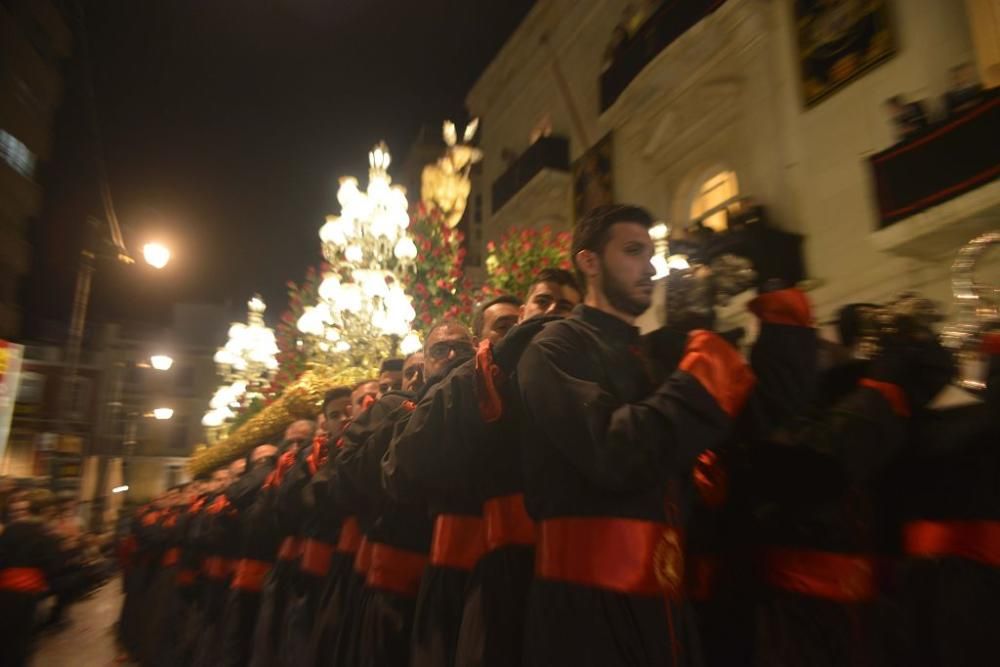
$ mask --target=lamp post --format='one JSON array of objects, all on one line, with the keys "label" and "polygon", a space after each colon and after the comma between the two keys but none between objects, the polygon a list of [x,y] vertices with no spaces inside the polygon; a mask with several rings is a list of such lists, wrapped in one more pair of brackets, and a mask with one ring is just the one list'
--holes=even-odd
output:
[{"label": "lamp post", "polygon": [[[60,392],[58,420],[58,429],[61,434],[68,434],[72,408],[79,390],[79,368],[82,344],[96,263],[100,259],[113,259],[124,264],[136,263],[124,245],[116,226],[109,224],[109,238],[99,238],[100,221],[89,216],[76,281],[66,348],[66,366],[63,385]],[[106,467],[103,460],[98,460],[97,484],[91,518],[91,524],[99,524],[100,508],[104,505],[100,485],[106,477]],[[145,254],[145,259],[156,269],[164,268],[170,257],[169,250],[161,244],[147,244],[147,246],[160,246]],[[116,389],[116,400],[120,405],[120,385]],[[84,447],[80,457],[87,456],[89,447]]]}]

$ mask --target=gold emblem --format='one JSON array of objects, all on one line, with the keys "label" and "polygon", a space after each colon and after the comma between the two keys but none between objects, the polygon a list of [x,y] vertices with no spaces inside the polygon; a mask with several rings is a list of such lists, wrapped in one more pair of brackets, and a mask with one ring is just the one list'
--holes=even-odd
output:
[{"label": "gold emblem", "polygon": [[653,566],[655,575],[659,584],[667,591],[677,591],[681,589],[684,573],[684,557],[679,534],[674,528],[667,528],[662,534],[654,552]]}]

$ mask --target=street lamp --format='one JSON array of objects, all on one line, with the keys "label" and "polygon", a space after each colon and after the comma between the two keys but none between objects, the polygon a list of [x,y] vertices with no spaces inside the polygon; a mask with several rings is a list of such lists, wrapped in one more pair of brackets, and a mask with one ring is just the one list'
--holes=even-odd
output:
[{"label": "street lamp", "polygon": [[170,260],[171,256],[170,250],[164,245],[158,242],[151,242],[143,245],[143,257],[148,264],[157,269],[163,269]]},{"label": "street lamp", "polygon": [[152,416],[156,419],[162,421],[171,419],[174,413],[174,409],[167,407],[159,407],[152,410]]},{"label": "street lamp", "polygon": [[157,354],[150,357],[150,364],[155,370],[162,371],[167,371],[172,367],[173,363],[172,357],[162,354]]}]

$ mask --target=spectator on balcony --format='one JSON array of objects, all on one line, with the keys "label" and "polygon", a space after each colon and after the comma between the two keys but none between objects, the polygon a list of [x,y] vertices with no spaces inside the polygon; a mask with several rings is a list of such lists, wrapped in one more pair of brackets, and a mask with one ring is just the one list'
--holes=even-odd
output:
[{"label": "spectator on balcony", "polygon": [[896,131],[896,137],[898,141],[904,141],[923,131],[928,125],[927,114],[922,101],[908,102],[900,95],[894,95],[886,100],[885,104]]},{"label": "spectator on balcony", "polygon": [[962,63],[950,68],[950,87],[944,96],[944,103],[947,115],[950,116],[964,112],[978,104],[982,98],[982,86],[978,80],[973,66],[969,63]]}]

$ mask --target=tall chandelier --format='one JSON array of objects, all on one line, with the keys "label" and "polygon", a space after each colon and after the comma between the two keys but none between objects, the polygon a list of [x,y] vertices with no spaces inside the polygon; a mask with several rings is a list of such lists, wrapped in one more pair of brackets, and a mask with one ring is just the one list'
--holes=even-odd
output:
[{"label": "tall chandelier", "polygon": [[221,426],[235,416],[235,411],[252,401],[263,397],[263,393],[273,378],[278,366],[276,356],[278,352],[274,331],[266,326],[263,315],[267,307],[259,295],[254,295],[247,303],[248,310],[247,323],[235,322],[230,327],[226,344],[218,349],[214,357],[218,373],[223,381],[211,399],[208,412],[203,416],[202,425],[212,428]]},{"label": "tall chandelier", "polygon": [[421,342],[409,326],[416,314],[396,274],[409,270],[418,251],[408,233],[409,219],[407,198],[403,186],[392,185],[388,170],[392,158],[384,142],[378,144],[369,154],[369,177],[366,191],[361,191],[355,177],[341,177],[337,198],[341,208],[341,216],[328,216],[319,233],[324,257],[332,268],[324,277],[318,289],[320,303],[305,308],[296,324],[313,356],[331,365],[346,364],[375,367],[382,358],[419,349]]}]

